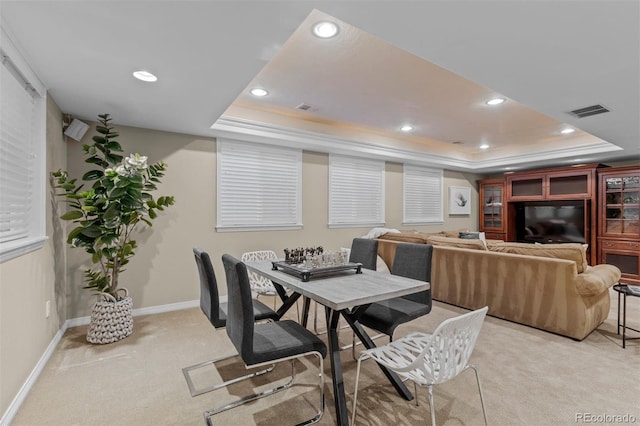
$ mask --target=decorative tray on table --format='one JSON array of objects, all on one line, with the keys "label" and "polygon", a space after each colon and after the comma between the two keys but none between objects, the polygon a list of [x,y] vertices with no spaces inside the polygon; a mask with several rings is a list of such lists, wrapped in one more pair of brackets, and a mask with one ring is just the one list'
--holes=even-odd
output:
[{"label": "decorative tray on table", "polygon": [[311,278],[340,273],[352,270],[355,270],[356,275],[362,273],[362,263],[347,263],[339,265],[313,267],[309,267],[303,263],[297,264],[293,264],[282,261],[272,261],[272,270],[278,270],[299,277],[304,282],[308,282]]}]

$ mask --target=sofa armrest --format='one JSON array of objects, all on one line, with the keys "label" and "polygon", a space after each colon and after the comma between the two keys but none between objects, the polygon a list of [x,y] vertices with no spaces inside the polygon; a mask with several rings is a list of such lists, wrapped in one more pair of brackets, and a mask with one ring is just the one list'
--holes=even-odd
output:
[{"label": "sofa armrest", "polygon": [[601,294],[603,292],[617,283],[621,276],[621,272],[616,266],[607,264],[600,264],[589,268],[577,276],[577,280],[576,284],[578,293],[584,297],[589,297]]}]

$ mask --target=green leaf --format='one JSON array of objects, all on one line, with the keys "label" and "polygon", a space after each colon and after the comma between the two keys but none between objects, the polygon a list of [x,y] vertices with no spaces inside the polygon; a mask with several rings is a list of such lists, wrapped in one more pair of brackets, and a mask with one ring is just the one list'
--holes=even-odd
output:
[{"label": "green leaf", "polygon": [[118,208],[117,203],[111,203],[105,212],[103,216],[104,219],[107,220],[111,219],[117,216],[119,212],[118,213]]},{"label": "green leaf", "polygon": [[82,179],[86,181],[89,180],[94,180],[98,179],[103,176],[104,176],[104,172],[100,170],[91,170],[83,175]]},{"label": "green leaf", "polygon": [[109,197],[113,199],[116,199],[121,197],[127,193],[127,188],[123,187],[116,187],[114,190],[109,193]]},{"label": "green leaf", "polygon": [[98,136],[93,136],[92,139],[95,142],[103,145],[107,143],[108,141],[108,139],[104,137]]},{"label": "green leaf", "polygon": [[149,209],[149,216],[151,219],[155,219],[157,216],[157,214],[154,209]]},{"label": "green leaf", "polygon": [[68,238],[68,239],[72,239],[76,237],[84,228],[83,226],[80,226],[75,228],[69,233]]},{"label": "green leaf", "polygon": [[97,226],[92,226],[82,230],[81,234],[90,238],[95,238],[100,236],[102,232],[102,230]]},{"label": "green leaf", "polygon": [[123,158],[123,156],[110,153],[109,153],[105,155],[105,157],[106,161],[110,164],[113,165],[117,164],[121,162]]},{"label": "green leaf", "polygon": [[84,216],[82,212],[83,211],[74,210],[66,213],[61,216],[60,215],[60,219],[65,220],[73,220],[81,218]]},{"label": "green leaf", "polygon": [[122,151],[122,148],[120,144],[116,141],[110,141],[104,146],[108,149],[114,151]]}]

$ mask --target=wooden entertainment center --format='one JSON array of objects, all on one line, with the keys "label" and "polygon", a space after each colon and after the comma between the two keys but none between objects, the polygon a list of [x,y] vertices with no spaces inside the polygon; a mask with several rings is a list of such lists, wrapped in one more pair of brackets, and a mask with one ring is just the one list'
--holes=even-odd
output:
[{"label": "wooden entertainment center", "polygon": [[[601,164],[588,164],[567,167],[507,173],[502,178],[486,179],[478,182],[480,208],[479,229],[490,239],[547,243],[579,241],[590,244],[586,254],[590,264],[606,263],[618,266],[622,272],[622,282],[640,285],[640,168],[636,166],[612,168]],[[532,217],[546,219],[531,227]]]}]

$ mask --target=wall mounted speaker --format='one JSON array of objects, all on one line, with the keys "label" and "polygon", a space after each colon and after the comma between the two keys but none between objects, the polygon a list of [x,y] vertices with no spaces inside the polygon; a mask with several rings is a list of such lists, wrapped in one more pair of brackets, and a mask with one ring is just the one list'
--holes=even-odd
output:
[{"label": "wall mounted speaker", "polygon": [[67,128],[64,130],[64,135],[69,137],[77,141],[80,141],[90,126],[79,120],[74,118]]}]

